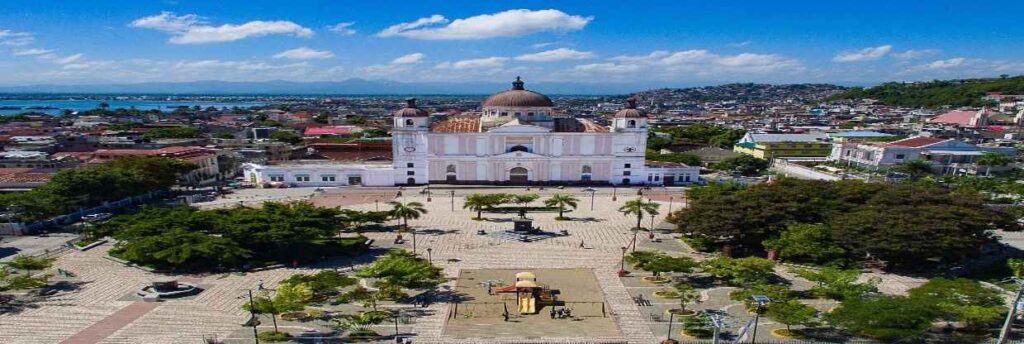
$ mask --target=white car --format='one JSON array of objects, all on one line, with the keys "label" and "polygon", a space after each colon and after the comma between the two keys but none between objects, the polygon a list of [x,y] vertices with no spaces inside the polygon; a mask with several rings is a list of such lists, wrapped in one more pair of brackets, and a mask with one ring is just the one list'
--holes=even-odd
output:
[{"label": "white car", "polygon": [[107,220],[111,218],[112,218],[113,214],[109,213],[95,213],[97,214],[92,214],[86,215],[82,217],[82,220],[88,222],[99,222]]}]

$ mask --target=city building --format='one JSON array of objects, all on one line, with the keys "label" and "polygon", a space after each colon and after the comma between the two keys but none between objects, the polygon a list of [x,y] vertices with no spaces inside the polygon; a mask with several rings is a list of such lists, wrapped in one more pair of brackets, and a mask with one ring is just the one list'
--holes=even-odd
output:
[{"label": "city building", "polygon": [[944,174],[954,169],[962,168],[968,165],[973,165],[976,158],[988,152],[1003,154],[1013,157],[1017,151],[1011,147],[981,147],[953,139],[932,137],[918,136],[886,143],[882,142],[842,142],[836,143],[830,155],[829,160],[875,169],[882,169],[913,160],[924,160],[930,162],[936,170]]},{"label": "city building", "polygon": [[[261,185],[277,182],[311,186],[317,183],[329,183],[333,185],[352,185],[354,180],[364,185],[417,185],[430,183],[532,185],[560,184],[669,185],[699,182],[699,167],[679,164],[648,165],[644,158],[648,129],[647,116],[631,99],[626,107],[616,112],[610,126],[603,126],[589,120],[555,114],[553,102],[546,96],[526,89],[523,81],[517,78],[510,89],[493,95],[483,100],[479,114],[439,117],[435,120],[426,110],[418,108],[414,99],[408,99],[405,108],[394,112],[392,135],[392,167],[388,170],[365,164],[356,165],[336,164],[316,169],[298,164],[276,166],[245,165],[247,181]],[[378,173],[390,173],[390,178],[379,176]],[[334,174],[336,178],[320,178]]]},{"label": "city building", "polygon": [[734,152],[750,155],[762,159],[785,158],[825,158],[830,155],[832,148],[827,135],[822,133],[804,134],[772,134],[748,133],[734,145]]}]

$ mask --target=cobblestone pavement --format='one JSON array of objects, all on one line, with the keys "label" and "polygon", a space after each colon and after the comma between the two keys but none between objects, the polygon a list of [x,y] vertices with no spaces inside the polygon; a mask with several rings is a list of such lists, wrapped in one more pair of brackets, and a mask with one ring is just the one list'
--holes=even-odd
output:
[{"label": "cobblestone pavement", "polygon": [[[247,316],[240,308],[247,288],[253,288],[262,279],[270,289],[281,280],[295,273],[310,273],[312,269],[278,269],[245,274],[220,274],[200,276],[171,276],[151,273],[104,258],[110,248],[109,244],[84,252],[74,252],[60,257],[55,267],[74,272],[79,288],[49,297],[20,312],[0,315],[0,343],[144,343],[149,344],[201,342],[204,336],[229,338],[238,333]],[[451,210],[451,197],[432,197],[431,202],[414,190],[398,200],[425,202],[430,214],[409,223],[417,230],[417,250],[421,255],[430,247],[430,258],[452,278],[462,269],[498,268],[517,269],[542,268],[585,268],[593,270],[621,336],[616,338],[589,338],[583,333],[577,337],[542,340],[551,343],[606,342],[650,343],[655,341],[646,322],[617,275],[623,247],[634,238],[630,229],[636,220],[615,211],[623,202],[637,196],[616,194],[618,201],[612,202],[609,190],[601,189],[594,198],[594,210],[590,210],[589,193],[584,194],[577,190],[545,190],[543,194],[570,193],[580,198],[579,209],[566,213],[572,221],[554,221],[555,213],[529,213],[535,225],[550,232],[567,231],[569,235],[527,243],[505,240],[489,235],[476,235],[477,228],[492,232],[511,229],[514,214],[485,214],[486,221],[471,220],[475,213],[461,209],[461,195],[472,192],[460,188],[455,199],[455,211]],[[538,342],[526,333],[519,337],[496,340],[453,339],[442,336],[449,304],[435,302],[425,309],[426,316],[417,319],[410,327],[418,342],[451,343],[494,342]],[[195,297],[144,305],[133,295],[135,290],[154,281],[168,279],[191,280],[205,290]],[[340,202],[357,209],[369,210],[375,207],[373,199],[394,199],[393,190],[366,189],[348,194],[343,190],[328,190],[314,195],[313,200],[319,204],[341,195],[361,200]],[[410,248],[411,240],[394,246],[395,232],[365,233],[380,246]],[[288,192],[291,199],[300,199],[309,194],[304,190]],[[279,198],[271,194],[251,198],[256,201]],[[655,222],[659,223],[665,215],[660,215]],[[318,263],[318,268],[332,268]]]}]

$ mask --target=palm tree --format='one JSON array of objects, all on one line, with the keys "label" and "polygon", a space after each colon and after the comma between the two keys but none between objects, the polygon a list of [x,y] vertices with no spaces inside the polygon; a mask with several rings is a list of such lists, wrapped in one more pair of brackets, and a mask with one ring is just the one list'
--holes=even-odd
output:
[{"label": "palm tree", "polygon": [[986,166],[985,176],[989,176],[991,166],[1003,166],[1012,163],[1013,159],[1006,155],[997,153],[987,152],[981,156],[976,159],[976,164]]},{"label": "palm tree", "polygon": [[463,205],[463,209],[470,209],[477,212],[477,220],[482,220],[482,210],[492,205],[491,199],[485,195],[479,194],[471,194],[466,197]]},{"label": "palm tree", "polygon": [[395,218],[399,218],[403,220],[403,226],[406,231],[411,231],[413,238],[413,252],[416,253],[416,234],[415,230],[410,230],[408,223],[408,219],[417,219],[422,215],[427,213],[427,210],[422,203],[416,202],[403,203],[396,201],[392,201],[388,203],[392,206],[391,215]]},{"label": "palm tree", "polygon": [[548,199],[544,201],[544,204],[549,207],[556,207],[560,210],[557,219],[566,219],[563,215],[566,208],[568,207],[576,210],[579,201],[577,198],[570,195],[554,194]]},{"label": "palm tree", "polygon": [[536,194],[523,194],[521,195],[513,195],[512,198],[513,202],[520,205],[520,217],[525,219],[526,210],[527,206],[532,202],[537,200],[540,196]]},{"label": "palm tree", "polygon": [[642,197],[637,197],[639,198],[627,202],[618,210],[626,215],[636,214],[637,218],[637,225],[634,231],[633,246],[634,253],[636,249],[636,239],[638,233],[641,229],[641,222],[644,214],[648,214],[652,217],[659,214],[658,210],[660,206],[660,204],[650,201],[644,201]]},{"label": "palm tree", "polygon": [[921,177],[933,173],[932,166],[930,163],[922,159],[917,159],[905,162],[895,166],[892,170],[899,172],[904,173],[910,176],[911,180],[917,180]]}]

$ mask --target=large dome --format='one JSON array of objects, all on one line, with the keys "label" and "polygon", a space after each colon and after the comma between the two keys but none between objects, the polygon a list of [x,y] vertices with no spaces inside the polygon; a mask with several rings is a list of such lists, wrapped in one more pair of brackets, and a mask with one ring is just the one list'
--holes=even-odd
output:
[{"label": "large dome", "polygon": [[483,101],[482,106],[487,107],[553,107],[553,102],[545,95],[525,89],[523,81],[518,77],[513,83],[512,89],[494,94]]},{"label": "large dome", "polygon": [[628,98],[626,107],[622,109],[615,113],[614,118],[646,118],[647,116],[643,111],[636,108],[636,98]]}]

